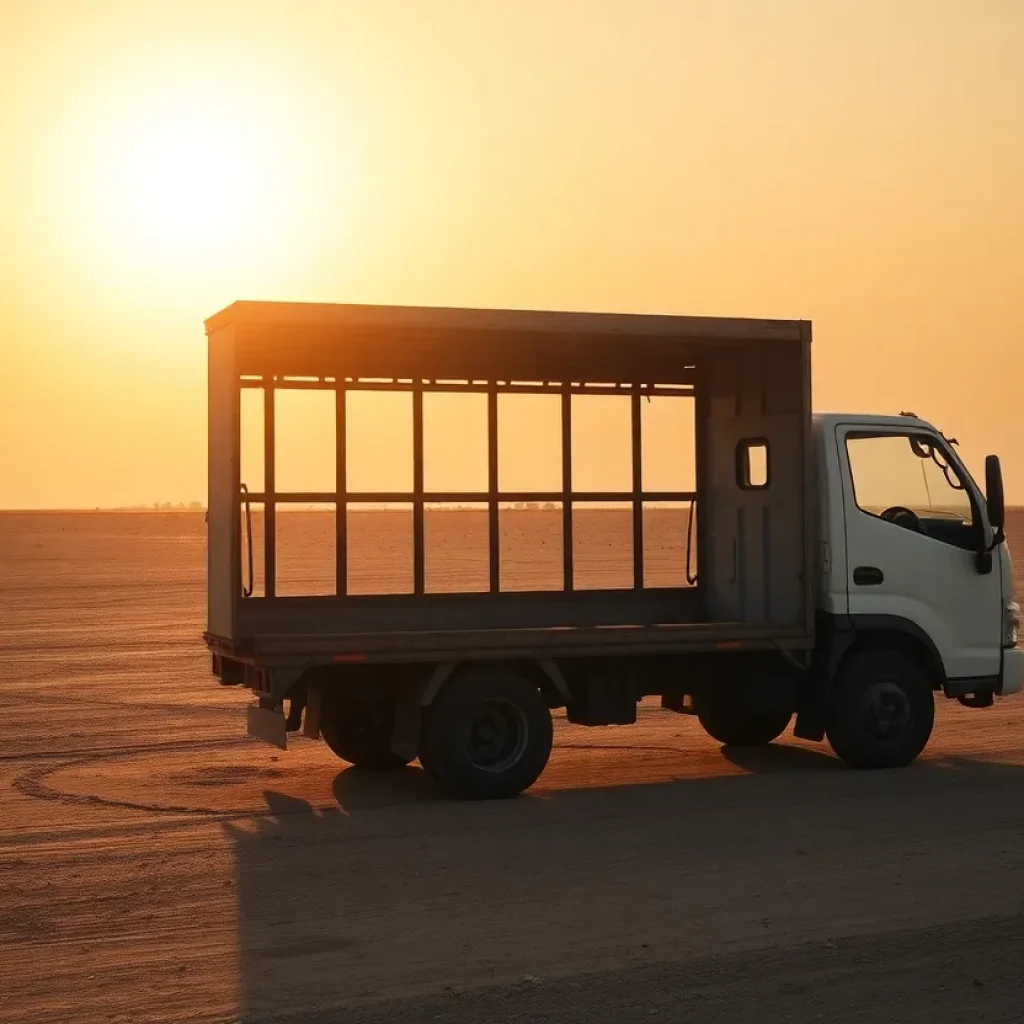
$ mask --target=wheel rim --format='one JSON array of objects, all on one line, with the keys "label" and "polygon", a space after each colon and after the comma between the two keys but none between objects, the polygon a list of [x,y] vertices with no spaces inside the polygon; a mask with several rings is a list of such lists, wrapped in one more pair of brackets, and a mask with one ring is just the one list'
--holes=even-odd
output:
[{"label": "wheel rim", "polygon": [[913,714],[911,704],[905,691],[894,683],[878,683],[868,689],[862,707],[861,719],[865,733],[877,742],[885,744],[896,744],[905,738],[913,723]]},{"label": "wheel rim", "polygon": [[520,760],[527,745],[528,727],[525,713],[509,700],[491,699],[486,701],[471,721],[467,752],[470,760],[475,767],[488,772],[501,772],[513,766]]}]

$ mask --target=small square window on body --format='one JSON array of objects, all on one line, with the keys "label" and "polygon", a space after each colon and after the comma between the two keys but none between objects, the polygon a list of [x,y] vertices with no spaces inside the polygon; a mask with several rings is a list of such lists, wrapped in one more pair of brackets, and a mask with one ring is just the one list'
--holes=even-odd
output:
[{"label": "small square window on body", "polygon": [[737,445],[736,460],[737,484],[743,490],[766,489],[770,484],[770,460],[768,442],[762,438],[744,439]]}]

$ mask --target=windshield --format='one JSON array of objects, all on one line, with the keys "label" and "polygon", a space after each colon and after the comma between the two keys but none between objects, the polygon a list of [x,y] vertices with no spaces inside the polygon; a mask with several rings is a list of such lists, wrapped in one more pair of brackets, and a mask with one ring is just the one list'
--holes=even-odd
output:
[{"label": "windshield", "polygon": [[908,433],[904,434],[851,436],[847,438],[847,448],[857,506],[877,516],[889,508],[906,508],[923,518],[942,518],[970,524],[973,518],[970,496],[963,478],[950,459],[948,451],[933,435]]}]

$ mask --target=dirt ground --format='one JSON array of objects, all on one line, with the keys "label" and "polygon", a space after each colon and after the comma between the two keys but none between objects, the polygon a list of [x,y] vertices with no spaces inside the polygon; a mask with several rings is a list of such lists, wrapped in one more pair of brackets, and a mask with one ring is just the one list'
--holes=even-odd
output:
[{"label": "dirt ground", "polygon": [[702,1022],[1020,1022],[1024,1012],[1024,699],[977,711],[942,702],[931,747],[919,764],[899,772],[854,774],[820,747],[791,739],[754,754],[722,750],[691,720],[644,705],[637,727],[586,730],[556,722],[556,751],[538,786],[517,801],[464,806],[440,800],[417,767],[385,779],[347,770],[321,744],[299,740],[283,753],[244,739],[244,694],[216,686],[199,642],[204,603],[202,516],[176,515],[0,516],[0,685],[5,711],[0,737],[0,1022],[286,1021],[625,1022],[656,1019]]}]

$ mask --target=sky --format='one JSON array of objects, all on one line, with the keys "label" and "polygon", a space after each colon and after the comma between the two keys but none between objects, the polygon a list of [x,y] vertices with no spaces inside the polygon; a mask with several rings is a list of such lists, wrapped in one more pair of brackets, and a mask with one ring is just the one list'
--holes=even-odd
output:
[{"label": "sky", "polygon": [[205,318],[238,298],[625,311],[810,319],[814,325],[815,407],[870,412],[915,411],[957,438],[977,477],[987,451],[1002,454],[1009,500],[1024,504],[1024,454],[1019,414],[1024,297],[1024,0],[377,0],[370,2],[2,0],[0,21],[0,508],[93,507],[205,498]]}]

